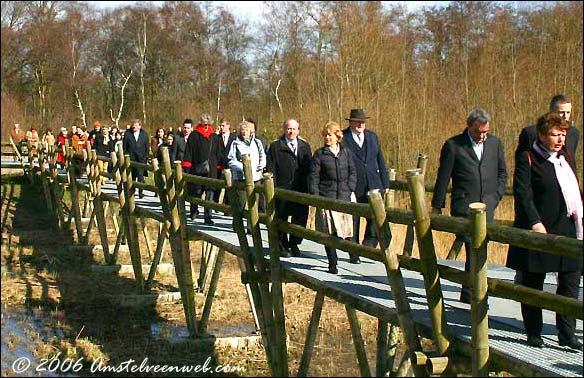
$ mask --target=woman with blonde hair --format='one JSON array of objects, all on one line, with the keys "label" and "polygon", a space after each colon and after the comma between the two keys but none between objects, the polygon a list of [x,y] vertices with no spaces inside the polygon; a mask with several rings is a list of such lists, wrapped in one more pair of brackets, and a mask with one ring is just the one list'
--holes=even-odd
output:
[{"label": "woman with blonde hair", "polygon": [[[355,190],[357,182],[357,175],[351,152],[341,145],[343,134],[339,124],[330,120],[321,131],[324,138],[324,146],[315,151],[311,163],[311,169],[309,191],[313,194],[344,201],[351,201],[352,194]],[[351,215],[331,210],[317,209],[315,221],[317,230],[329,233],[343,239],[350,239],[353,235],[353,221]],[[338,274],[336,248],[325,246],[328,262],[328,272],[332,274]]]}]

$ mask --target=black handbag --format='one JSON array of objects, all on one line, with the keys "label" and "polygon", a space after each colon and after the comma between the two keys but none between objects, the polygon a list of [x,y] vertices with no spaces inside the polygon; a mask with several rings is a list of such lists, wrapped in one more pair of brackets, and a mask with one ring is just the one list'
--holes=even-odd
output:
[{"label": "black handbag", "polygon": [[193,167],[193,174],[196,175],[202,176],[206,176],[208,175],[210,170],[209,166],[209,162],[210,161],[206,160],[198,163],[195,163]]}]

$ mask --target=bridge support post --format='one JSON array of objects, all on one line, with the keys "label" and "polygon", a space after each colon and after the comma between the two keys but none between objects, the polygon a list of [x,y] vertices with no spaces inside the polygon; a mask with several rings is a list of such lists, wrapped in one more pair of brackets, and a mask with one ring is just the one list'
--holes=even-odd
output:
[{"label": "bridge support post", "polygon": [[[120,220],[120,225],[117,231],[116,243],[114,249],[110,263],[112,265],[116,263],[119,250],[122,241],[125,237],[125,223],[124,214],[126,203],[126,198],[124,192],[121,173],[123,162],[123,154],[121,155],[122,159],[118,160],[117,154],[115,152],[111,152],[110,155],[112,162],[112,168],[115,175],[115,182],[118,194],[119,204],[119,211],[121,215]],[[113,213],[113,218],[115,219],[117,215]]]},{"label": "bridge support post", "polygon": [[[190,254],[186,253],[182,248],[188,248],[188,241],[184,225],[185,219],[180,219],[178,193],[182,194],[182,168],[178,164],[174,173],[173,172],[167,148],[162,146],[163,166],[154,172],[154,176],[159,195],[160,202],[165,218],[169,223],[169,238],[171,251],[177,280],[181,294],[182,301],[186,319],[187,328],[191,337],[198,337],[198,330],[195,309],[195,297],[190,260]],[[185,266],[185,257],[189,259],[187,266]],[[181,189],[176,187],[177,183],[180,183]],[[179,174],[181,175],[179,178],[173,177]],[[184,211],[184,201],[183,203],[183,213]]]},{"label": "bridge support post", "polygon": [[58,180],[58,175],[56,165],[56,150],[54,145],[48,145],[48,165],[49,163],[48,186],[49,194],[53,204],[53,216],[55,220],[56,229],[61,231],[64,227],[64,221],[63,210],[61,205],[60,188],[60,184]]},{"label": "bridge support post", "polygon": [[83,240],[83,235],[81,219],[81,212],[79,202],[79,196],[78,189],[75,176],[75,163],[73,158],[74,154],[72,147],[67,147],[67,171],[68,175],[69,187],[71,199],[71,213],[69,216],[69,221],[73,216],[75,219],[75,223],[77,235],[77,239],[80,244]]},{"label": "bridge support post", "polygon": [[199,333],[205,333],[207,328],[208,322],[210,315],[211,309],[215,295],[224,258],[225,254],[225,249],[219,249],[216,254],[216,259],[212,275],[210,279],[209,287],[207,293],[199,324]]},{"label": "bridge support post", "polygon": [[106,264],[110,263],[111,259],[109,249],[109,245],[103,201],[101,197],[101,178],[97,160],[98,158],[95,149],[91,153],[90,163],[92,167],[93,173],[94,196],[93,205],[96,220],[98,228],[103,251],[104,255],[104,259]]},{"label": "bridge support post", "polygon": [[284,305],[279,244],[278,227],[274,224],[275,216],[275,189],[273,173],[264,173],[264,185],[266,204],[266,210],[270,259],[271,289],[273,308],[273,312],[275,327],[275,337],[274,341],[275,353],[279,361],[280,367],[279,376],[289,376],[287,348]]},{"label": "bridge support post", "polygon": [[[226,185],[225,189],[232,208],[232,223],[237,235],[242,255],[238,259],[238,263],[242,274],[253,270],[250,250],[243,221],[243,206],[240,200],[238,192],[233,183],[231,170],[223,170]],[[261,299],[257,282],[244,284],[257,331],[261,334],[269,362],[271,358],[270,352],[267,346],[268,342],[267,335],[263,332],[264,326],[263,318],[257,315],[261,312]]]},{"label": "bridge support post", "polygon": [[377,349],[376,354],[376,371],[375,376],[380,377],[385,376],[389,369],[388,368],[389,357],[388,354],[388,322],[380,319],[378,319]]},{"label": "bridge support post", "polygon": [[415,217],[415,228],[419,246],[421,269],[423,276],[432,323],[435,347],[438,356],[442,356],[447,355],[450,343],[446,335],[446,329],[447,323],[444,308],[444,303],[439,276],[430,220],[430,216],[426,206],[425,194],[424,177],[421,169],[413,169],[406,172],[412,207]]},{"label": "bridge support post", "polygon": [[[412,256],[413,248],[415,240],[415,229],[413,225],[408,225],[407,228],[406,237],[403,250],[403,256]],[[421,169],[422,175],[425,176],[425,174],[427,163],[427,156],[422,153],[418,153],[417,162],[417,169]],[[424,180],[421,181],[424,182]]]},{"label": "bridge support post", "polygon": [[486,205],[482,203],[473,203],[469,205],[471,217],[471,253],[470,257],[471,273],[471,299],[472,353],[472,376],[488,376],[489,344],[489,338],[487,284],[487,250]]},{"label": "bridge support post", "polygon": [[47,167],[45,161],[46,156],[47,158],[48,152],[48,148],[45,144],[41,147],[39,147],[39,171],[40,179],[47,208],[48,212],[52,214],[54,209],[51,198],[49,188],[48,182]]},{"label": "bridge support post", "polygon": [[125,200],[124,207],[122,211],[124,219],[125,233],[135,276],[137,293],[144,294],[144,285],[141,262],[139,245],[135,215],[135,206],[133,184],[130,165],[131,163],[129,155],[123,155],[121,148],[118,152],[118,160]]},{"label": "bridge support post", "polygon": [[[146,290],[150,290],[156,273],[156,270],[162,258],[164,247],[165,246],[169,228],[171,223],[167,220],[160,223],[160,227],[157,239],[157,246],[148,276],[145,285]],[[160,197],[160,191],[159,193],[159,199]],[[157,169],[155,167],[155,172]]]},{"label": "bridge support post", "polygon": [[[369,201],[374,217],[377,232],[382,249],[382,259],[384,264],[395,305],[397,310],[399,322],[405,336],[406,341],[411,354],[417,351],[422,351],[422,347],[416,330],[403,279],[399,266],[399,261],[396,253],[391,247],[392,236],[383,200],[379,190],[373,190],[368,192]],[[415,376],[425,376],[424,369],[414,366]]]},{"label": "bridge support post", "polygon": [[324,299],[324,295],[321,291],[317,291],[307,333],[305,344],[299,367],[297,375],[299,377],[305,377],[307,376],[311,358],[314,345],[318,331],[318,326],[320,321]]},{"label": "bridge support post", "polygon": [[356,312],[356,310],[346,303],[345,306],[349,322],[354,345],[355,347],[358,363],[360,372],[362,377],[371,377],[371,370],[368,361],[366,353],[359,323]]},{"label": "bridge support post", "polygon": [[[244,170],[248,227],[251,231],[253,246],[251,259],[252,269],[248,272],[263,275],[267,275],[267,268],[263,254],[263,242],[261,236],[260,229],[258,203],[253,176],[250,156],[244,155],[242,159]],[[260,313],[263,318],[263,333],[266,334],[268,342],[266,349],[267,355],[269,349],[269,355],[268,362],[271,368],[272,375],[277,376],[281,369],[281,362],[278,356],[276,340],[276,331],[274,322],[273,303],[267,282],[259,282],[258,286],[261,299],[261,311]]]}]

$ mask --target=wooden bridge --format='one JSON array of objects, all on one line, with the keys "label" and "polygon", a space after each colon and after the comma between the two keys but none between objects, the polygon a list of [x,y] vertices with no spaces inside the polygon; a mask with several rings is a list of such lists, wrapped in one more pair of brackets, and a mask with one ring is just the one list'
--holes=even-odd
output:
[{"label": "wooden bridge", "polygon": [[[78,242],[86,244],[95,224],[101,241],[105,262],[115,265],[122,239],[127,238],[138,295],[147,293],[152,284],[165,240],[169,240],[189,334],[195,339],[205,334],[225,252],[239,257],[242,276],[273,376],[289,376],[282,288],[283,282],[295,282],[316,291],[316,296],[298,376],[307,374],[325,295],[345,305],[361,374],[383,376],[391,373],[390,364],[400,366],[396,374],[426,375],[465,373],[487,376],[489,371],[506,371],[515,375],[538,376],[583,376],[583,352],[558,346],[555,334],[555,311],[577,317],[577,337],[581,338],[583,313],[582,288],[578,300],[555,295],[555,276],[548,276],[544,292],[513,284],[514,272],[504,267],[485,264],[488,241],[517,245],[582,259],[583,241],[558,236],[538,234],[498,224],[486,224],[484,204],[471,204],[471,220],[430,214],[426,207],[422,159],[417,169],[407,171],[407,183],[392,180],[390,191],[383,196],[379,191],[369,192],[370,204],[348,203],[275,188],[271,174],[265,174],[261,184],[232,181],[228,170],[223,181],[183,174],[179,163],[171,164],[165,150],[163,166],[138,164],[121,153],[111,155],[109,159],[98,158],[89,146],[82,156],[75,156],[72,150],[67,151],[65,169],[57,170],[55,149],[51,146],[40,153],[36,162],[31,156],[2,161],[2,168],[18,167],[36,183],[40,183],[57,228],[69,228],[74,220]],[[282,198],[318,208],[325,208],[374,219],[380,241],[379,249],[359,245],[319,232],[274,219],[274,198]],[[465,274],[461,261],[437,260],[431,230],[455,233],[470,233],[472,238],[471,274]],[[528,346],[521,321],[520,301],[544,308],[544,338],[547,347],[541,349]],[[151,269],[146,276],[142,270],[138,240],[139,218],[152,218],[161,224]],[[360,331],[356,310],[378,318],[376,372],[371,372]],[[194,198],[184,193],[187,182],[225,190],[230,206]],[[293,233],[304,238],[300,257],[280,258],[277,230]],[[223,215],[214,215],[215,225],[187,219],[189,202],[208,207]],[[193,280],[189,240],[204,242],[198,281]],[[405,251],[397,251],[391,236],[392,224],[409,225]],[[339,249],[339,275],[328,274],[323,244]],[[154,175],[155,186],[136,182],[131,177],[131,166],[146,168]],[[410,192],[412,212],[394,207],[395,190],[406,190]],[[113,224],[116,240],[112,252],[106,223],[114,219],[113,206],[120,206],[122,224]],[[401,334],[409,350],[401,361],[393,361],[395,340]],[[474,288],[471,304],[459,303],[458,296],[462,282]],[[195,289],[206,293],[202,314],[195,314]],[[85,230],[82,221],[82,198],[91,209],[91,218]],[[98,172],[97,159],[108,160],[114,167],[113,173]],[[432,339],[434,352],[423,353],[420,336]],[[264,192],[267,212],[258,213],[257,192]],[[362,265],[347,264],[348,252],[361,256]],[[410,256],[414,233],[417,239],[420,259]],[[64,191],[70,191],[72,205],[68,208],[63,202]],[[248,158],[244,157],[245,177],[252,177]],[[136,188],[145,190],[144,199],[134,195]]]}]

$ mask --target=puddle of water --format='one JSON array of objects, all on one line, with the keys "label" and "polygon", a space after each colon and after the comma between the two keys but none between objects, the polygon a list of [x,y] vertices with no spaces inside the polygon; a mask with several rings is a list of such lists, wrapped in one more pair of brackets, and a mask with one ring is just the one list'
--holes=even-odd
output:
[{"label": "puddle of water", "polygon": [[[159,339],[173,340],[180,339],[185,339],[190,336],[186,327],[181,325],[162,323],[151,323],[150,330],[152,337]],[[216,337],[250,336],[255,334],[255,326],[251,325],[237,325],[233,326],[209,327],[207,333]]]},{"label": "puddle of water", "polygon": [[54,330],[44,326],[42,316],[32,311],[10,309],[10,310],[2,308],[1,313],[2,332],[1,335],[1,376],[28,376],[49,377],[53,376],[60,377],[74,377],[74,375],[68,374],[58,374],[58,372],[40,371],[36,371],[40,362],[34,355],[34,348],[38,340],[47,340],[50,336],[54,335],[60,338],[65,337],[61,329]]}]

